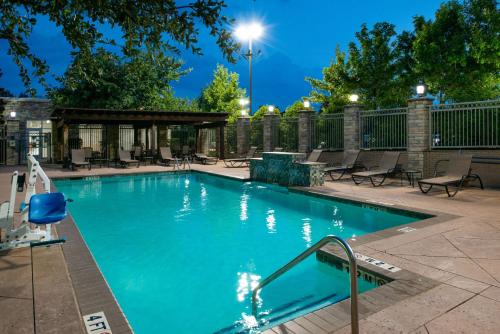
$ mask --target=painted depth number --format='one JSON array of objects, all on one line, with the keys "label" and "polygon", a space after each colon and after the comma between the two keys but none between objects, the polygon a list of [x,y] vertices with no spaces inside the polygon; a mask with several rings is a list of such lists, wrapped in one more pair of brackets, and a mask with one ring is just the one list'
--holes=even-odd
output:
[{"label": "painted depth number", "polygon": [[83,316],[83,320],[88,334],[112,334],[111,330],[105,315],[104,316],[104,312],[99,312]]}]

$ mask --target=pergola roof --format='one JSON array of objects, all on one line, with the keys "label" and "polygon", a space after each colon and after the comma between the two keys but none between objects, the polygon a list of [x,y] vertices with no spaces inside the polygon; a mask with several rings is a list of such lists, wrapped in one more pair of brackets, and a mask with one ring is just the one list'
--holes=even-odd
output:
[{"label": "pergola roof", "polygon": [[216,112],[194,112],[172,111],[155,111],[133,110],[99,109],[71,108],[61,108],[57,107],[52,113],[52,117],[57,123],[58,127],[68,124],[132,124],[141,126],[162,125],[191,125],[201,128],[206,128],[222,126],[226,125],[228,113]]}]

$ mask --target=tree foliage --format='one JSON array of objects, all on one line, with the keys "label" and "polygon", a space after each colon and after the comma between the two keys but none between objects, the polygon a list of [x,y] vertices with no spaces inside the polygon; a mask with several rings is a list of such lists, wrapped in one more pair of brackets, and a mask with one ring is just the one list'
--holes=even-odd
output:
[{"label": "tree foliage", "polygon": [[486,99],[498,96],[500,80],[498,76],[500,69],[500,14],[496,7],[495,1],[489,0],[470,0],[464,2],[452,1],[442,4],[436,13],[434,20],[426,20],[421,16],[414,18],[415,30],[415,39],[413,46],[417,68],[417,73],[424,78],[430,93],[437,95],[440,101],[465,101]]},{"label": "tree foliage", "polygon": [[323,69],[323,79],[305,78],[313,86],[310,95],[313,101],[321,103],[323,112],[333,112],[347,103],[349,94],[355,93],[360,95],[360,102],[368,108],[387,108],[400,106],[406,104],[406,100],[412,96],[414,88],[421,79],[428,87],[430,93],[437,96],[441,102],[450,101],[468,101],[495,98],[499,96],[500,80],[498,74],[500,70],[500,13],[496,7],[496,2],[491,0],[453,0],[442,4],[437,11],[434,20],[426,20],[420,16],[414,18],[414,31],[397,34],[394,25],[384,22],[375,24],[370,31],[365,24],[356,35],[356,42],[349,43],[347,55],[337,47],[334,58],[330,65]]},{"label": "tree foliage", "polygon": [[237,118],[241,113],[240,99],[245,98],[245,90],[239,87],[239,75],[234,72],[230,72],[227,68],[222,65],[218,64],[214,72],[213,80],[203,90],[200,99],[200,107],[203,111],[212,112],[225,112],[229,113],[228,123],[235,122]]},{"label": "tree foliage", "polygon": [[[146,50],[153,53],[175,51],[180,46],[191,50],[195,53],[201,53],[198,43],[199,29],[200,24],[206,28],[210,35],[214,36],[224,55],[230,60],[234,60],[233,54],[237,47],[231,38],[231,33],[227,29],[229,21],[221,12],[226,5],[225,1],[211,0],[194,0],[187,2],[173,0],[157,1],[124,1],[118,2],[110,0],[95,1],[91,0],[53,1],[34,0],[30,1],[4,0],[0,2],[0,40],[5,40],[8,45],[8,52],[19,69],[20,75],[26,87],[30,88],[32,76],[36,77],[44,85],[44,77],[49,69],[45,61],[35,54],[30,48],[29,39],[41,15],[46,17],[61,29],[66,39],[73,49],[90,55],[93,49],[101,43],[118,45],[117,41],[106,38],[102,31],[110,28],[121,32],[123,45],[119,45],[123,54],[128,57],[138,50]],[[30,75],[29,68],[34,69]]]},{"label": "tree foliage", "polygon": [[307,110],[309,110],[304,107],[304,104],[302,100],[297,100],[291,105],[286,108],[284,114],[285,117],[298,117],[299,112],[302,111]]},{"label": "tree foliage", "polygon": [[[259,121],[263,119],[264,115],[268,113],[269,111],[269,105],[261,105],[257,110],[251,117],[251,120],[254,121]],[[273,114],[278,115],[282,114],[281,113],[280,109],[278,107],[274,107]]]},{"label": "tree foliage", "polygon": [[176,109],[183,104],[174,98],[170,84],[173,80],[177,80],[188,71],[181,69],[182,63],[160,53],[156,54],[145,52],[136,55],[132,58],[120,57],[99,47],[95,54],[78,53],[74,58],[73,62],[63,76],[59,78],[60,87],[49,91],[49,94],[55,105],[62,106],[88,108],[137,109],[154,110],[167,109],[171,110]]}]

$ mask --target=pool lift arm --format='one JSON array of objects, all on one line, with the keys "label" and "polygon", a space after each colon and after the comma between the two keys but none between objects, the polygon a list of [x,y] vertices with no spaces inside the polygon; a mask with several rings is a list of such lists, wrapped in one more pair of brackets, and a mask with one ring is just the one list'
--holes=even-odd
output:
[{"label": "pool lift arm", "polygon": [[[47,220],[43,222],[38,222],[34,224],[30,221],[30,213],[34,212],[34,208],[30,206],[32,199],[38,199],[32,203],[36,206],[46,206],[52,204],[47,201],[40,201],[36,192],[36,183],[39,176],[41,180],[44,194],[50,194],[50,180],[35,158],[28,153],[28,168],[29,174],[27,184],[25,199],[20,207],[21,213],[21,222],[19,226],[15,227],[13,218],[17,186],[18,172],[14,172],[11,181],[11,186],[10,201],[2,203],[0,215],[0,229],[5,229],[5,236],[0,245],[0,250],[24,247],[30,246],[31,243],[52,241],[51,224],[60,222],[60,220],[56,221]],[[64,204],[64,214],[57,217],[63,219],[66,215],[65,202]],[[40,225],[45,225],[45,229],[40,228]],[[62,202],[57,205],[61,206]],[[54,195],[58,193],[51,193]]]}]

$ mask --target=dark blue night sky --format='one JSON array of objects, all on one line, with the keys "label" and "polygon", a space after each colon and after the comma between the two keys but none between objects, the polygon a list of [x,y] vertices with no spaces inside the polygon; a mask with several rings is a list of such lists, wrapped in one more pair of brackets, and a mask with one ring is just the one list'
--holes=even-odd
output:
[{"label": "dark blue night sky", "polygon": [[[332,0],[255,0],[227,0],[228,7],[225,14],[242,22],[257,20],[265,25],[265,36],[254,44],[254,50],[261,50],[261,55],[254,60],[254,109],[263,104],[273,104],[283,108],[309,93],[310,87],[304,80],[305,76],[321,77],[321,69],[330,63],[337,43],[345,51],[349,42],[353,40],[355,32],[359,30],[362,23],[367,23],[369,27],[376,22],[387,21],[395,24],[398,32],[412,29],[412,18],[416,15],[423,15],[428,19],[432,18],[441,1],[373,0],[342,1]],[[241,85],[246,88],[248,84],[248,65],[245,59],[240,59],[236,65],[228,64],[222,57],[213,40],[204,31],[199,41],[205,55],[197,56],[183,51],[181,55],[187,67],[193,68],[192,72],[174,84],[176,96],[193,98],[199,96],[201,90],[211,80],[213,71],[217,63],[221,63],[240,74]],[[70,61],[70,48],[58,30],[43,17],[31,36],[32,48],[47,61],[54,75],[61,75]],[[0,40],[0,64],[4,74],[0,81],[0,86],[18,94],[24,90],[16,68],[6,53],[6,43]],[[55,80],[48,80],[53,84]]]}]

